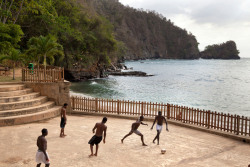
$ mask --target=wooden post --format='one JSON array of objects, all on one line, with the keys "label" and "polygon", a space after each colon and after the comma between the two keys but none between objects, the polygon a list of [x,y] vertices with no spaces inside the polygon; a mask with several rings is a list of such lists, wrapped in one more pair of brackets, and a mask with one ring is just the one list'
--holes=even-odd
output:
[{"label": "wooden post", "polygon": [[248,124],[247,120],[248,120],[246,116],[245,121],[245,137],[247,134],[247,122]]},{"label": "wooden post", "polygon": [[241,116],[237,115],[237,130],[236,134],[239,135],[240,123],[240,117]]},{"label": "wooden post", "polygon": [[226,114],[223,114],[224,118],[224,122],[223,120],[224,126],[224,132],[226,129]]},{"label": "wooden post", "polygon": [[98,112],[98,100],[99,99],[95,98],[95,112]]},{"label": "wooden post", "polygon": [[217,112],[215,110],[214,123],[214,129],[217,129],[216,122],[217,122],[216,115],[217,117]]},{"label": "wooden post", "polygon": [[232,128],[234,127],[232,127],[233,123],[233,115],[231,115],[230,130],[231,134],[233,130]]},{"label": "wooden post", "polygon": [[72,97],[72,110],[76,109],[75,108],[75,97]]},{"label": "wooden post", "polygon": [[63,77],[62,80],[64,83],[64,68],[63,66],[62,71],[63,76],[61,77]]},{"label": "wooden post", "polygon": [[244,116],[242,116],[241,127],[241,135],[243,135],[243,129],[244,125],[243,127],[244,121]]},{"label": "wooden post", "polygon": [[222,124],[223,126],[223,113],[221,111],[221,116],[220,123],[221,121],[220,126],[220,130],[224,129],[223,128]]},{"label": "wooden post", "polygon": [[170,119],[170,104],[167,104],[167,118]]},{"label": "wooden post", "polygon": [[208,113],[207,118],[207,127],[209,130],[210,126],[210,110],[208,110],[207,115]]},{"label": "wooden post", "polygon": [[119,106],[120,102],[121,101],[117,100],[117,113],[119,116],[120,112],[120,107]]},{"label": "wooden post", "polygon": [[144,103],[142,102],[141,102],[141,115],[144,116],[144,109],[143,111],[144,107]]}]

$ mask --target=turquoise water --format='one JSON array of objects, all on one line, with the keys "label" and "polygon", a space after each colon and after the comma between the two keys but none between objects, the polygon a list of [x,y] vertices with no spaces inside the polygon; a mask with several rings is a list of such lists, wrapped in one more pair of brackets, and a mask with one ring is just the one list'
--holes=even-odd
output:
[{"label": "turquoise water", "polygon": [[146,72],[155,75],[150,77],[113,76],[103,79],[97,79],[79,83],[72,83],[71,90],[73,92],[83,94],[94,97],[120,99],[153,102],[160,102],[174,104],[227,113],[250,116],[250,59],[232,60],[205,60],[201,59],[199,60],[154,60],[132,61],[128,61],[124,64],[128,67],[132,67],[135,70]]}]

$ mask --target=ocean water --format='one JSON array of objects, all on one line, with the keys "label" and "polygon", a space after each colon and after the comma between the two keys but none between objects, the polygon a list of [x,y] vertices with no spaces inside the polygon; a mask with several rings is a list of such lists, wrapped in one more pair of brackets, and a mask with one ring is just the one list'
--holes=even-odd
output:
[{"label": "ocean water", "polygon": [[179,105],[220,112],[242,115],[246,116],[250,116],[250,59],[243,58],[239,60],[205,60],[201,59],[197,60],[152,60],[130,61],[125,62],[126,67],[133,67],[133,70],[146,72],[155,76],[145,77],[123,76],[110,76],[104,79],[96,79],[78,83],[72,83],[71,92],[80,95],[82,94],[93,97],[115,99],[120,99],[164,103],[177,104]]}]

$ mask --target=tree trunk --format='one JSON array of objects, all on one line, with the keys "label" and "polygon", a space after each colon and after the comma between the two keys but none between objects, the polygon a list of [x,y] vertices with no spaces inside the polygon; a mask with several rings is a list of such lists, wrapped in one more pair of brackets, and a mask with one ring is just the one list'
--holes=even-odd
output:
[{"label": "tree trunk", "polygon": [[14,61],[13,68],[13,80],[15,80],[15,63]]},{"label": "tree trunk", "polygon": [[44,54],[44,68],[46,72],[46,54]]},{"label": "tree trunk", "polygon": [[13,23],[15,24],[17,20],[22,9],[23,4],[24,0],[22,0],[22,2],[20,6],[19,10]]},{"label": "tree trunk", "polygon": [[[7,11],[7,14],[9,12],[14,1],[15,0],[12,0],[10,5]],[[8,18],[8,16],[6,16],[5,18],[4,16],[3,23],[4,24],[5,24]]]}]

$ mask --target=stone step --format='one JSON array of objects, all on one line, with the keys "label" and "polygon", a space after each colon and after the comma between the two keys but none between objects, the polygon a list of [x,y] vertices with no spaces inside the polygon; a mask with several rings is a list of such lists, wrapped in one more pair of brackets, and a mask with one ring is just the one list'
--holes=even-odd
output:
[{"label": "stone step", "polygon": [[25,85],[17,84],[19,85],[0,85],[0,92],[6,92],[10,91],[23,90],[25,87]]},{"label": "stone step", "polygon": [[45,103],[34,107],[31,107],[19,109],[14,110],[0,111],[0,117],[6,117],[13,116],[22,115],[29,114],[33,113],[47,110],[55,106],[55,102],[51,101],[49,101]]},{"label": "stone step", "polygon": [[55,117],[59,115],[60,113],[61,108],[60,106],[56,106],[48,110],[35,113],[23,115],[7,117],[1,117],[0,120],[0,127],[3,126],[7,126],[23,124],[28,123],[39,121]]},{"label": "stone step", "polygon": [[14,96],[18,96],[30,93],[34,90],[31,88],[26,88],[22,90],[11,91],[5,92],[0,92],[0,97],[7,97]]},{"label": "stone step", "polygon": [[28,100],[33,99],[39,96],[40,96],[40,92],[33,92],[31,93],[19,96],[5,97],[0,97],[0,103],[4,103],[15,102],[24,100]]},{"label": "stone step", "polygon": [[48,99],[46,96],[40,96],[31,100],[20,101],[16,102],[4,103],[0,103],[0,111],[8,110],[12,110],[17,109],[30,107],[39,105],[44,103],[49,100]]}]

